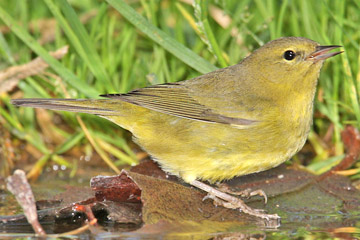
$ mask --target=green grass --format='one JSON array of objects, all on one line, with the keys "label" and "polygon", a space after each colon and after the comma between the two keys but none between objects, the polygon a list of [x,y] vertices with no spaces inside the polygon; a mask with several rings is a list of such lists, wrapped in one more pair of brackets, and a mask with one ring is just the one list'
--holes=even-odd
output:
[{"label": "green grass", "polygon": [[[50,66],[49,71],[61,78],[65,91],[59,87],[58,78],[34,76],[21,81],[17,90],[0,95],[0,121],[3,127],[12,134],[13,138],[21,139],[39,150],[44,155],[37,164],[45,164],[49,161],[60,162],[64,160],[70,169],[73,165],[62,158],[62,154],[78,144],[89,144],[88,137],[79,126],[74,114],[59,113],[71,130],[71,134],[55,126],[53,130],[59,132],[66,140],[52,151],[44,141],[38,127],[36,116],[33,109],[15,108],[9,104],[10,98],[19,91],[26,97],[86,98],[112,92],[126,92],[135,88],[166,82],[172,82],[188,79],[221,67],[235,64],[261,45],[273,39],[284,36],[300,36],[312,39],[322,44],[338,44],[344,46],[345,53],[326,62],[321,73],[319,84],[319,96],[316,100],[316,111],[321,113],[321,117],[314,119],[314,134],[321,138],[313,137],[309,140],[318,154],[309,165],[309,169],[319,169],[310,165],[326,165],[326,161],[333,162],[333,155],[341,155],[344,151],[340,133],[346,123],[360,128],[359,92],[360,88],[360,32],[358,28],[360,21],[360,1],[334,1],[328,0],[314,1],[238,0],[226,1],[196,1],[194,7],[180,1],[131,1],[131,5],[121,0],[93,1],[38,0],[34,1],[0,1],[0,24],[11,26],[10,31],[0,34],[0,68],[5,68],[13,65],[25,63],[40,55]],[[105,155],[114,156],[116,165],[127,164],[135,164],[137,160],[122,132],[111,123],[92,116],[81,115],[92,139],[106,143],[94,147]],[[55,19],[54,40],[43,44],[38,43],[43,30],[35,23],[44,18]],[[228,27],[224,28],[217,23],[209,10],[216,6],[226,13],[232,20]],[[58,62],[47,53],[64,45],[70,45],[69,53]],[[326,133],[331,123],[334,127],[330,151],[318,142]],[[95,10],[95,15],[83,24],[80,17]],[[35,27],[30,28],[28,22],[34,23]],[[191,22],[197,22],[199,26],[195,27]]]}]

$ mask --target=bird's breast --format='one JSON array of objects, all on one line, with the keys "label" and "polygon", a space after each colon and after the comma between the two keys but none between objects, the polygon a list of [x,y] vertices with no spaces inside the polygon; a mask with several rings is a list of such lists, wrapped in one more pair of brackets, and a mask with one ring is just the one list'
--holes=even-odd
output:
[{"label": "bird's breast", "polygon": [[305,101],[301,101],[297,102],[287,110],[287,123],[284,124],[284,130],[290,133],[291,135],[288,140],[289,148],[293,150],[293,154],[297,153],[304,145],[308,135],[311,128],[313,115],[313,100],[310,98]]}]

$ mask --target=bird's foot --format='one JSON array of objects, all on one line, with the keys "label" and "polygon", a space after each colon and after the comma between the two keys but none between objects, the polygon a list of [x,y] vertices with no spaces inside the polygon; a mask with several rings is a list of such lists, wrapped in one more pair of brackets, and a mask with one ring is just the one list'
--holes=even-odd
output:
[{"label": "bird's foot", "polygon": [[264,198],[264,201],[266,205],[268,199],[266,193],[261,189],[260,189],[253,191],[251,189],[247,189],[240,191],[232,191],[227,184],[219,184],[218,186],[218,190],[232,195],[239,196],[243,198],[250,198],[254,196],[259,196]]},{"label": "bird's foot", "polygon": [[203,199],[203,201],[209,199],[213,200],[213,204],[216,206],[222,206],[226,208],[233,209],[239,209],[241,212],[244,205],[246,208],[250,208],[253,212],[256,212],[256,214],[265,212],[265,210],[261,209],[253,209],[249,207],[241,200],[236,198],[237,200],[238,201],[228,202],[217,197],[211,194],[207,194]]},{"label": "bird's foot", "polygon": [[[209,199],[209,198],[214,200],[214,204],[222,206],[227,208],[234,209],[239,209],[240,211],[250,215],[264,219],[268,221],[279,220],[280,220],[280,217],[276,214],[268,214],[264,213],[264,210],[256,209],[254,209],[245,204],[242,200],[225,192],[223,192],[213,187],[199,181],[195,180],[190,183],[190,184],[208,193],[208,194],[203,200]],[[252,194],[259,195],[259,192],[254,191],[256,192]],[[251,196],[251,192],[249,191],[250,192],[250,196]],[[260,191],[260,195],[262,194]]]}]

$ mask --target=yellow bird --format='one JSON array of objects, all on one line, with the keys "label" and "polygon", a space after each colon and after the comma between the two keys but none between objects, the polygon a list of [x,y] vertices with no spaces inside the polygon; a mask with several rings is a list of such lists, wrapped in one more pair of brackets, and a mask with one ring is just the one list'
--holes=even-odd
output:
[{"label": "yellow bird", "polygon": [[164,171],[180,177],[186,182],[205,191],[217,202],[228,208],[237,208],[246,213],[266,219],[279,219],[277,214],[267,214],[249,207],[239,198],[203,183],[200,179],[215,182],[266,170],[275,167],[289,159],[303,147],[312,123],[314,97],[320,70],[325,60],[342,52],[328,52],[340,45],[322,46],[310,39],[295,37],[286,37],[269,42],[235,65],[214,71],[192,79],[175,83],[161,84],[135,90],[125,94],[106,94],[107,99],[22,99],[12,100],[13,105],[94,114],[107,119],[132,132],[135,142],[149,153],[155,161],[159,163]]}]

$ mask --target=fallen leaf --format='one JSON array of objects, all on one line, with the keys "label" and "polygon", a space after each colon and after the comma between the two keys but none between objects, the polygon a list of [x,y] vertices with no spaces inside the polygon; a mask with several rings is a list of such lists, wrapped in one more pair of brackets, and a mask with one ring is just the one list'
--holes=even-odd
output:
[{"label": "fallen leaf", "polygon": [[90,183],[91,187],[95,193],[95,198],[96,196],[97,201],[101,201],[108,200],[106,201],[125,202],[140,202],[141,191],[137,184],[126,174],[123,173],[124,171],[118,175],[114,176],[98,176],[92,178]]},{"label": "fallen leaf", "polygon": [[108,201],[102,201],[104,202],[99,202],[94,206],[92,208],[93,212],[98,213],[104,210],[107,214],[106,219],[117,223],[129,224],[133,224],[138,225],[142,224],[142,218],[141,214],[142,204],[140,203],[123,203]]},{"label": "fallen leaf", "polygon": [[260,219],[241,213],[236,210],[227,209],[222,207],[215,207],[211,200],[203,201],[206,194],[200,190],[171,181],[156,178],[132,172],[123,171],[122,174],[128,175],[139,187],[141,190],[141,200],[143,204],[142,214],[143,220],[145,224],[154,224],[160,220],[175,221],[179,222],[184,221],[201,221],[205,220],[212,221],[235,221],[239,224],[243,223],[260,225],[264,227],[267,223]]},{"label": "fallen leaf", "polygon": [[283,164],[276,168],[267,171],[234,178],[228,181],[224,182],[226,184],[230,187],[232,191],[239,191],[247,189],[253,191],[261,189],[269,196],[274,196],[286,193],[295,191],[301,188],[314,181],[315,176],[309,172],[302,170],[298,169],[293,166],[287,166]]},{"label": "fallen leaf", "polygon": [[157,178],[170,180],[177,181],[178,181],[178,178],[176,176],[170,175],[166,173],[161,169],[157,163],[151,160],[144,160],[139,164],[135,166],[134,166],[129,170],[132,172],[138,173],[143,175],[150,176]]},{"label": "fallen leaf", "polygon": [[342,140],[345,146],[346,150],[346,155],[342,162],[335,167],[332,171],[338,171],[345,170],[349,168],[356,163],[360,156],[360,134],[358,130],[354,126],[348,125],[345,129],[341,134]]}]

